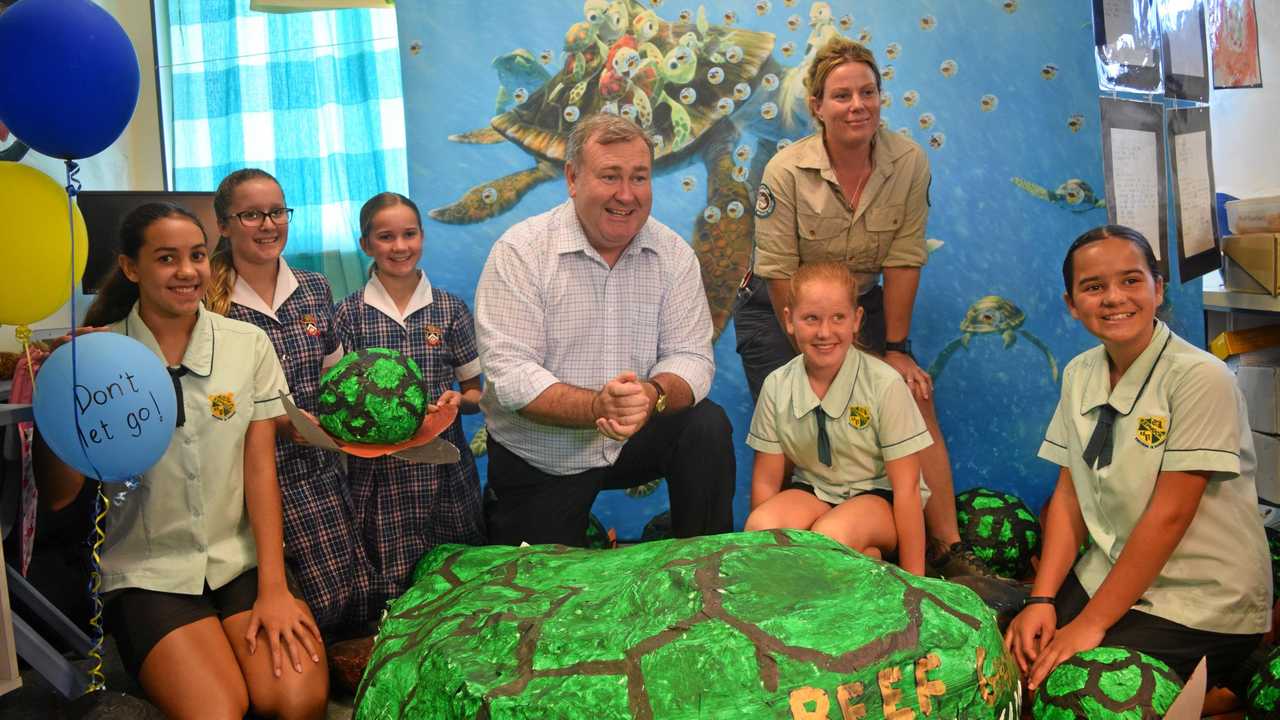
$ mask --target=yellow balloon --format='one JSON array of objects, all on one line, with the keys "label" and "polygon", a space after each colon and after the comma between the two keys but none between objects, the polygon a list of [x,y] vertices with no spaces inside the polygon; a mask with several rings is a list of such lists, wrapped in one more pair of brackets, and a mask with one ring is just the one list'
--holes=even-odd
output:
[{"label": "yellow balloon", "polygon": [[74,257],[74,281],[71,273],[72,255],[66,190],[46,174],[34,168],[14,162],[0,161],[0,324],[17,325],[32,323],[48,317],[59,309],[70,299],[73,282],[79,284],[86,265],[88,241],[84,220],[78,207],[73,205],[75,250]]}]

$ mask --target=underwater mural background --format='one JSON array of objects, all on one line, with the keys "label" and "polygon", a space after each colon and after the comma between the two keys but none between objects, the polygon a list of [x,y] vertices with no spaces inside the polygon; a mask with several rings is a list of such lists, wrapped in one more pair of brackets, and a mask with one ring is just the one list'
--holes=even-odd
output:
[{"label": "underwater mural background", "polygon": [[[858,2],[781,0],[543,1],[402,0],[397,3],[411,194],[426,213],[423,266],[434,284],[474,302],[474,288],[491,245],[510,225],[567,199],[561,167],[563,135],[582,114],[603,108],[631,115],[663,137],[654,176],[654,216],[686,237],[699,253],[717,328],[717,374],[710,396],[725,408],[734,426],[738,468],[735,520],[740,527],[747,514],[752,455],[744,440],[753,410],[728,316],[734,290],[749,261],[755,177],[779,145],[810,131],[800,80],[812,47],[836,32],[863,42],[876,54],[884,78],[882,114],[890,129],[908,134],[928,152],[933,175],[928,231],[930,258],[923,275],[910,335],[919,364],[934,373],[940,421],[949,446],[957,491],[980,485],[1015,493],[1037,511],[1052,489],[1057,470],[1035,456],[1058,396],[1060,368],[1093,342],[1063,308],[1061,266],[1063,251],[1080,232],[1107,221],[1090,0],[862,0]],[[665,488],[649,494],[602,492],[594,513],[622,539],[639,539],[644,524],[667,507]],[[1198,344],[1204,344],[1199,282],[1182,287],[1175,278],[1169,293],[1173,331]],[[664,57],[641,93],[609,86],[614,72],[626,72],[655,51]],[[465,419],[468,438],[482,426],[479,415]],[[620,40],[629,52],[605,53]]]}]

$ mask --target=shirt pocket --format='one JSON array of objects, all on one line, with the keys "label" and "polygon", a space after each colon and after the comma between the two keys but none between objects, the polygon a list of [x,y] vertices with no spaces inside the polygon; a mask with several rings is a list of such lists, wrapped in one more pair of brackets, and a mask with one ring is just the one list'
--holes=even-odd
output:
[{"label": "shirt pocket", "polygon": [[880,270],[892,244],[903,224],[906,204],[899,203],[870,208],[866,211],[864,220],[866,231],[865,242],[858,245],[850,259],[857,269],[872,271]]},{"label": "shirt pocket", "polygon": [[815,214],[801,212],[797,214],[797,230],[799,234],[799,256],[801,264],[826,261],[845,261],[847,257],[847,249],[851,220],[847,215]]}]

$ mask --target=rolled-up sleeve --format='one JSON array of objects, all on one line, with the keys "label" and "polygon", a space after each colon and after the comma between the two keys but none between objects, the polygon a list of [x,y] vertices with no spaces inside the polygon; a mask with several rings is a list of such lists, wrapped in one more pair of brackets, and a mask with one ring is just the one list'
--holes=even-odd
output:
[{"label": "rolled-up sleeve", "polygon": [[559,379],[542,365],[546,353],[545,318],[538,287],[536,270],[514,245],[501,239],[493,246],[476,288],[476,334],[481,365],[491,392],[502,407],[512,413],[522,409]]},{"label": "rolled-up sleeve", "polygon": [[707,300],[696,256],[690,251],[678,256],[672,284],[659,315],[659,327],[657,360],[649,374],[671,373],[683,378],[690,386],[695,403],[705,398],[709,392],[715,371],[712,341],[713,329]]},{"label": "rolled-up sleeve", "polygon": [[911,179],[908,186],[902,223],[892,241],[883,263],[883,267],[921,267],[927,262],[928,256],[925,238],[929,206],[928,194],[931,181],[931,172],[927,156],[917,147],[897,161],[904,171],[909,172]]},{"label": "rolled-up sleeve", "polygon": [[756,251],[753,272],[761,277],[769,279],[786,279],[792,276],[800,264],[798,240],[796,205],[796,181],[793,174],[794,170],[785,159],[776,156],[766,165],[761,184],[757,190],[755,213],[755,239]]}]

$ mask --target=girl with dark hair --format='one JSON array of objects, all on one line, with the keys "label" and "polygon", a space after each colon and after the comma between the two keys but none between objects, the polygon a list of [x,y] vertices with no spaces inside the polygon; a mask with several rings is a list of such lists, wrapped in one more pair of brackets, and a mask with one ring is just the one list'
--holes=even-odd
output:
[{"label": "girl with dark hair", "polygon": [[[263,328],[277,351],[292,393],[291,400],[303,411],[314,411],[321,372],[344,354],[333,325],[332,290],[322,274],[291,268],[284,257],[293,210],[286,206],[281,185],[266,171],[251,168],[234,171],[221,181],[213,202],[221,233],[211,259],[211,280],[205,299],[210,310]],[[376,617],[382,608],[366,604],[374,578],[353,524],[351,499],[344,470],[337,455],[303,444],[291,425],[282,417],[276,445],[276,461],[283,503],[286,557],[321,628],[330,630],[344,624],[361,624]]]},{"label": "girl with dark hair", "polygon": [[[416,361],[424,376],[423,387],[435,405],[452,404],[465,413],[477,412],[482,389],[472,314],[459,297],[433,286],[418,264],[422,254],[422,226],[418,209],[411,199],[395,193],[380,193],[365,203],[360,212],[360,248],[373,259],[373,271],[367,285],[341,302],[334,319],[337,335],[348,352],[371,347],[390,348]],[[349,476],[357,527],[373,567],[386,584],[389,598],[404,592],[413,566],[428,549],[443,543],[481,544],[484,540],[481,516],[479,478],[460,423],[457,419],[441,436],[461,450],[461,461],[450,465],[413,464],[393,457],[349,459]]]},{"label": "girl with dark hair", "polygon": [[[124,503],[109,506],[101,561],[105,625],[116,639],[124,663],[167,717],[241,718],[247,711],[278,717],[323,717],[329,680],[323,646],[314,620],[287,576],[283,560],[280,499],[274,452],[276,417],[284,413],[278,396],[289,389],[272,345],[261,329],[207,311],[201,301],[209,275],[206,238],[200,223],[187,210],[167,204],[145,204],[124,219],[118,269],[89,311],[88,322],[132,337],[156,353],[170,369],[179,390],[179,421],[166,452]],[[55,488],[78,488],[85,478],[50,455],[42,457]]]},{"label": "girl with dark hair", "polygon": [[[1100,645],[1127,646],[1161,659],[1186,679],[1202,657],[1207,657],[1209,681],[1228,680],[1250,654],[1270,624],[1272,593],[1270,557],[1257,510],[1255,459],[1245,401],[1224,363],[1175,335],[1154,316],[1166,290],[1149,243],[1139,232],[1118,225],[1086,232],[1071,245],[1063,265],[1067,310],[1102,344],[1077,356],[1064,370],[1061,398],[1038,455],[1060,466],[1057,484],[1046,511],[1043,551],[1031,598],[1007,630],[1005,640],[1035,690],[1054,667],[1074,654]],[[1077,549],[1087,540],[1090,547],[1077,561]]]}]

